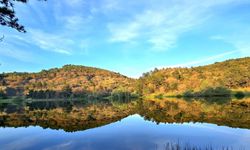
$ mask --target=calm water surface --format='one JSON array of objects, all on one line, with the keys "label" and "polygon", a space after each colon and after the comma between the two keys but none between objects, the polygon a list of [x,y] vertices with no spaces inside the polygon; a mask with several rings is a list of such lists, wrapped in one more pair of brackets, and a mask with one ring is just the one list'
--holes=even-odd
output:
[{"label": "calm water surface", "polygon": [[168,144],[178,144],[184,148],[186,145],[203,149],[209,146],[215,149],[220,149],[224,148],[239,150],[250,150],[249,109],[248,100],[227,101],[219,104],[213,101],[195,100],[188,101],[182,100],[150,100],[148,101],[110,102],[96,103],[91,103],[80,101],[71,102],[59,101],[44,101],[13,103],[2,103],[0,109],[0,141],[1,149],[7,150],[18,149],[30,150],[39,149],[49,150],[62,149],[105,150],[165,150]]}]

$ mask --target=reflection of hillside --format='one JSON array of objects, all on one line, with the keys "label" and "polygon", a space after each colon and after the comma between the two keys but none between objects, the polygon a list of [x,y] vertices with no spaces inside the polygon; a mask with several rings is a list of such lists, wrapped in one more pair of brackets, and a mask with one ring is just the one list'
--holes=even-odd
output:
[{"label": "reflection of hillside", "polygon": [[58,129],[62,129],[70,132],[83,130],[100,126],[115,122],[130,115],[137,113],[144,117],[146,120],[150,120],[159,123],[173,123],[196,122],[204,122],[233,127],[246,128],[250,128],[250,99],[236,100],[224,100],[220,101],[217,99],[212,99],[210,100],[206,99],[202,100],[198,99],[195,100],[191,99],[187,100],[170,98],[171,99],[157,100],[120,101],[108,101],[108,100],[100,102],[86,101],[44,101],[24,102],[16,104],[14,103],[0,103],[0,127],[26,127],[31,125],[35,126],[37,125],[45,128]]},{"label": "reflection of hillside", "polygon": [[[15,127],[28,126],[32,125],[34,126],[38,125],[44,128],[61,129],[72,132],[72,131],[76,131],[83,130],[100,126],[104,125],[120,120],[125,117],[133,113],[134,102],[123,104],[118,104],[120,105],[110,103],[104,104],[87,104],[83,105],[74,103],[74,105],[70,105],[64,102],[60,103],[46,102],[35,102],[37,103],[28,104],[23,107],[14,107],[17,105],[9,105],[8,109],[6,109],[0,113],[0,126],[5,127]],[[45,103],[49,104],[45,107]],[[12,107],[12,111],[8,110]],[[16,109],[16,111],[13,110]]]},{"label": "reflection of hillside", "polygon": [[140,103],[138,111],[140,115],[144,116],[144,119],[154,121],[158,123],[173,123],[196,122],[202,122],[211,123],[219,125],[223,125],[233,127],[246,128],[250,128],[250,99],[230,101],[226,103],[222,104],[215,103],[211,103],[211,101],[197,100],[193,100],[187,101],[180,99],[167,99],[163,100],[145,100]]}]

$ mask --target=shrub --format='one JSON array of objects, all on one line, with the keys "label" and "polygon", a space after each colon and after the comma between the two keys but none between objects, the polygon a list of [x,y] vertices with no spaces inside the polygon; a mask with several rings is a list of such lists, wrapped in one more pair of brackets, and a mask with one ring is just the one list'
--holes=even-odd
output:
[{"label": "shrub", "polygon": [[228,89],[223,87],[219,87],[213,88],[209,87],[207,88],[197,92],[193,92],[190,90],[187,91],[183,93],[183,97],[218,97],[216,96],[225,97],[230,97],[231,95],[231,90]]},{"label": "shrub", "polygon": [[199,92],[196,92],[195,95],[197,97],[214,97],[218,96],[229,97],[231,96],[231,90],[228,89],[223,87],[219,87],[213,88],[209,87]]},{"label": "shrub", "polygon": [[245,97],[245,96],[244,92],[240,91],[237,91],[235,94],[235,96],[237,99],[241,99]]}]

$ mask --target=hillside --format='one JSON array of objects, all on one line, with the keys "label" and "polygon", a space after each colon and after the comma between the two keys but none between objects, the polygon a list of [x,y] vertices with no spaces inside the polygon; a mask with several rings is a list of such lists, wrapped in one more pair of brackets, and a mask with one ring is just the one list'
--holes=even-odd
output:
[{"label": "hillside", "polygon": [[96,68],[73,65],[66,65],[61,68],[56,68],[35,73],[10,73],[0,74],[0,97],[9,96],[24,96],[32,98],[58,98],[79,97],[83,97],[96,95],[100,97],[114,95],[119,98],[124,97],[133,93],[139,93],[140,95],[159,94],[175,95],[190,92],[188,91],[196,92],[208,89],[206,92],[214,92],[212,88],[220,87],[217,90],[228,92],[222,88],[234,90],[250,89],[250,57],[245,58],[234,59],[205,66],[186,68],[165,68],[160,70],[156,69],[148,73],[144,73],[142,77],[137,80],[129,78],[118,73]]},{"label": "hillside", "polygon": [[[82,66],[70,65],[66,65],[61,68],[56,68],[48,70],[44,70],[38,73],[12,73],[0,74],[0,90],[8,96],[17,96],[28,95],[32,96],[46,94],[50,97],[51,94],[54,95],[61,93],[61,95],[67,95],[63,97],[70,96],[73,92],[75,95],[84,94],[96,93],[106,95],[118,90],[123,91],[133,92],[133,86],[134,80],[114,72],[96,68]],[[40,97],[36,96],[34,97]]]},{"label": "hillside", "polygon": [[158,93],[166,93],[175,95],[176,94],[182,94],[182,93],[190,90],[195,91],[199,91],[211,87],[224,87],[230,89],[246,89],[250,87],[250,57],[245,58],[234,59],[205,66],[196,67],[188,68],[165,68],[160,70],[156,69],[153,71],[146,73],[144,73],[142,77],[138,80],[137,86],[137,90],[143,95],[147,94]]}]

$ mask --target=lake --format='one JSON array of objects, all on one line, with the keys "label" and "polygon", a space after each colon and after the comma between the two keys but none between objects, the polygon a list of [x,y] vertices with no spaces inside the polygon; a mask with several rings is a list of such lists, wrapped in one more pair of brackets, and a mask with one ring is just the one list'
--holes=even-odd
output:
[{"label": "lake", "polygon": [[88,100],[21,100],[2,100],[0,104],[0,141],[1,149],[8,150],[35,150],[33,149],[41,150],[70,149],[77,150],[77,149],[88,150],[183,150],[250,150],[250,99],[235,100],[219,98],[207,99],[180,99],[170,98],[161,100],[122,100],[118,101],[104,100],[98,100],[94,101]]}]

